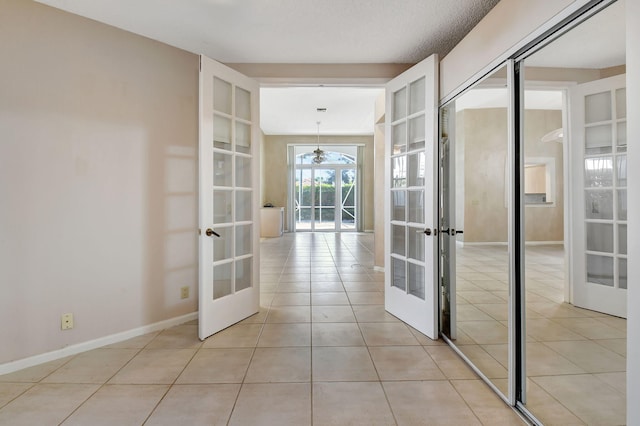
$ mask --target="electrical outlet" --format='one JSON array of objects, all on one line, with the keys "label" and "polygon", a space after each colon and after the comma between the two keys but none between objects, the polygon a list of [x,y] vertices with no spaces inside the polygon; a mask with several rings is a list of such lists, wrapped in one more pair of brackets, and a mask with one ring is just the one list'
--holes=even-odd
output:
[{"label": "electrical outlet", "polygon": [[68,330],[73,328],[74,326],[73,314],[71,313],[66,313],[61,316],[61,329],[64,330]]},{"label": "electrical outlet", "polygon": [[189,290],[190,290],[189,286],[184,286],[180,288],[181,299],[184,299],[189,298]]}]

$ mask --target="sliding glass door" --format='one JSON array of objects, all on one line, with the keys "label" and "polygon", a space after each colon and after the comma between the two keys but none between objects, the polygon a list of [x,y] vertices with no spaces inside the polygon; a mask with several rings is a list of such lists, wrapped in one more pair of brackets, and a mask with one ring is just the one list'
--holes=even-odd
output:
[{"label": "sliding glass door", "polygon": [[312,171],[311,192],[313,195],[311,202],[311,208],[314,213],[310,225],[311,229],[317,231],[335,231],[337,223],[336,216],[337,189],[340,183],[336,181],[336,168],[314,168]]}]

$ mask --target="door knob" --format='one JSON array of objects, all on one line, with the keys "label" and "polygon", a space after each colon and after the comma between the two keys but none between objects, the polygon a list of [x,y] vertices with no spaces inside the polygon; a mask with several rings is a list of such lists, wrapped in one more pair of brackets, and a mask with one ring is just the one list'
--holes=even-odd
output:
[{"label": "door knob", "polygon": [[211,229],[212,228],[208,228],[205,232],[207,236],[211,236],[210,237],[214,235],[217,237],[220,237],[220,234],[219,234]]},{"label": "door knob", "polygon": [[424,234],[428,236],[432,235],[432,231],[433,233],[433,235],[437,235],[437,230],[435,229],[433,229],[433,231],[429,228],[425,228],[423,232]]}]

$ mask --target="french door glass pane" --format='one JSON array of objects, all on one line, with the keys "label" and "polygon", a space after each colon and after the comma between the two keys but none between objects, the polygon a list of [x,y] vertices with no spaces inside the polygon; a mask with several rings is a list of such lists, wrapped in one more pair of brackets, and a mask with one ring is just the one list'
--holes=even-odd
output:
[{"label": "french door glass pane", "polygon": [[617,157],[617,165],[616,169],[617,173],[616,172],[617,178],[617,187],[623,187],[627,186],[627,155],[622,155]]},{"label": "french door glass pane", "polygon": [[585,217],[588,219],[613,219],[613,190],[607,189],[603,190],[598,189],[594,190],[585,190]]},{"label": "french door glass pane", "polygon": [[585,158],[585,187],[613,187],[613,164],[611,156],[602,156],[604,157]]},{"label": "french door glass pane", "polygon": [[408,158],[408,187],[424,186],[425,172],[425,155],[423,151],[418,153],[409,155]]},{"label": "french door glass pane", "polygon": [[[424,77],[420,79],[415,81],[410,84],[410,96],[409,115],[419,112],[423,111],[425,108],[425,86],[426,82]],[[423,122],[423,131],[424,129],[424,120]]]},{"label": "french door glass pane", "polygon": [[213,166],[214,180],[213,185],[221,187],[232,187],[232,155],[224,154],[225,153],[214,152],[213,162],[214,162]]},{"label": "french door glass pane", "polygon": [[406,282],[405,261],[400,259],[395,258],[391,257],[392,269],[392,276],[391,285],[398,288],[402,290],[406,290]]},{"label": "french door glass pane", "polygon": [[213,300],[232,294],[232,267],[233,263],[229,262],[221,265],[214,266],[213,269],[214,270],[213,275]]},{"label": "french door glass pane", "polygon": [[621,254],[626,255],[627,253],[627,225],[625,224],[618,224],[618,253]]},{"label": "french door glass pane", "polygon": [[230,83],[216,77],[214,77],[213,96],[214,94],[214,110],[220,112],[231,115],[232,111],[232,86]]},{"label": "french door glass pane", "polygon": [[408,150],[413,151],[419,149],[423,149],[425,145],[425,119],[424,115],[420,115],[409,120],[409,139],[408,141],[409,145]]},{"label": "french door glass pane", "polygon": [[391,234],[392,242],[392,248],[391,252],[398,255],[405,256],[405,227],[401,225],[391,225],[392,236]]},{"label": "french door glass pane", "polygon": [[252,225],[236,225],[236,245],[235,249],[236,253],[236,256],[240,256],[252,253],[251,243],[252,239]]},{"label": "french door glass pane", "polygon": [[611,112],[612,103],[611,102],[611,92],[606,91],[601,93],[585,96],[585,123],[587,124],[611,120],[612,117]]},{"label": "french door glass pane", "polygon": [[621,220],[627,220],[627,190],[625,189],[622,189],[618,190],[618,201],[617,199],[618,207],[618,219]]},{"label": "french door glass pane", "polygon": [[406,196],[406,192],[403,190],[391,191],[391,208],[392,210],[391,215],[391,219],[395,221],[405,221],[405,206],[406,202],[405,200]]},{"label": "french door glass pane", "polygon": [[227,118],[218,115],[214,115],[214,147],[220,149],[231,150],[231,120]]},{"label": "french door glass pane", "polygon": [[233,221],[232,214],[233,211],[232,206],[232,190],[214,190],[213,201],[214,207],[213,205],[214,216],[213,220],[214,224],[225,223],[229,223]]},{"label": "french door glass pane", "polygon": [[236,156],[236,187],[243,187],[247,188],[251,187],[252,179],[252,175],[251,158]]},{"label": "french door glass pane", "polygon": [[394,93],[393,108],[393,115],[392,122],[402,118],[406,117],[407,113],[406,106],[407,96],[407,92],[406,88],[404,88]]},{"label": "french door glass pane", "polygon": [[587,273],[587,282],[612,287],[614,286],[613,263],[613,257],[608,257],[593,255],[587,255],[586,263]]},{"label": "french door glass pane", "polygon": [[603,154],[612,152],[612,128],[611,124],[604,124],[585,128],[585,154]]},{"label": "french door glass pane", "polygon": [[251,257],[243,259],[236,261],[235,288],[236,291],[240,291],[244,289],[252,287],[252,265],[253,261]]},{"label": "french door glass pane", "polygon": [[408,192],[409,200],[409,216],[408,221],[415,223],[424,223],[424,190],[419,190],[417,191],[413,190]]},{"label": "french door glass pane", "polygon": [[236,133],[235,138],[236,146],[236,151],[242,153],[250,153],[251,149],[251,126],[247,124],[240,122],[236,122]]},{"label": "french door glass pane", "polygon": [[586,231],[587,251],[595,251],[605,253],[613,253],[613,224],[607,223],[586,223]]},{"label": "french door glass pane", "polygon": [[236,87],[236,117],[249,121],[251,120],[251,111],[250,92],[239,87]]},{"label": "french door glass pane", "polygon": [[406,187],[407,182],[406,181],[407,176],[406,163],[406,156],[402,156],[394,157],[392,160],[392,177],[391,188],[397,188]]},{"label": "french door glass pane", "polygon": [[236,210],[235,208],[236,216],[235,221],[250,221],[252,218],[252,191],[242,191],[238,190],[236,193]]},{"label": "french door glass pane", "polygon": [[622,152],[626,151],[627,141],[627,128],[626,121],[622,122],[617,123],[617,140],[618,152]]},{"label": "french door glass pane", "polygon": [[619,288],[623,289],[627,289],[627,259],[620,258],[618,259],[619,281]]},{"label": "french door glass pane", "polygon": [[409,227],[407,232],[408,236],[408,256],[409,258],[424,262],[424,257],[425,235],[422,228],[417,228]]},{"label": "french door glass pane", "polygon": [[406,142],[406,134],[407,128],[406,121],[392,126],[393,151],[392,149],[393,155],[403,153],[407,151]]},{"label": "french door glass pane", "polygon": [[408,265],[408,274],[409,294],[413,295],[419,298],[424,300],[425,296],[425,285],[424,270],[424,266],[410,263]]},{"label": "french door glass pane", "polygon": [[616,89],[616,119],[623,119],[627,117],[626,110],[626,88]]},{"label": "french door glass pane", "polygon": [[214,247],[214,262],[232,258],[233,254],[232,252],[233,232],[233,228],[230,226],[226,227],[220,227],[216,228],[216,232],[221,236],[219,237],[214,237],[213,241]]}]

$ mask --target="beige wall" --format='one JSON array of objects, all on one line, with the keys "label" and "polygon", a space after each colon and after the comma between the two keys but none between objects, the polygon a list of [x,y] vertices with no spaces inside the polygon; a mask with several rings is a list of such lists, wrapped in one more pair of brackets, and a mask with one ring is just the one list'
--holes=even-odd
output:
[{"label": "beige wall", "polygon": [[[505,178],[507,151],[507,113],[505,108],[489,108],[485,109],[466,109],[456,114],[456,150],[458,138],[463,140],[464,158],[464,228],[463,241],[468,242],[506,242],[508,237],[506,198],[505,191]],[[563,241],[563,174],[562,145],[557,143],[541,143],[540,140],[545,134],[562,126],[562,112],[555,110],[525,110],[525,157],[555,157],[556,179],[556,201],[554,206],[536,207],[527,206],[525,211],[526,241]],[[461,228],[459,218],[456,225]]]},{"label": "beige wall", "polygon": [[[287,144],[298,144],[315,145],[318,137],[310,135],[295,136],[291,135],[266,135],[264,139],[263,156],[265,166],[262,170],[262,178],[264,182],[264,202],[269,202],[278,207],[285,207],[285,229],[292,230],[288,222],[287,199],[288,195],[287,170]],[[327,145],[336,144],[354,145],[359,144],[365,144],[365,157],[363,162],[364,188],[363,200],[364,204],[363,218],[364,222],[364,230],[373,230],[374,221],[373,210],[374,153],[373,142],[373,136],[339,136],[323,135],[320,142]]]},{"label": "beige wall", "polygon": [[562,127],[562,112],[558,110],[526,110],[524,126],[525,148],[525,159],[530,158],[555,158],[555,202],[553,206],[525,206],[525,241],[564,241],[564,210],[563,147],[562,143],[552,142],[541,142],[541,138],[549,132]]},{"label": "beige wall", "polygon": [[[197,151],[198,57],[181,50],[26,0],[0,0],[0,228],[0,364],[117,333],[197,310]],[[75,329],[60,331],[60,315],[69,312],[75,315]],[[180,286],[191,287],[191,298],[180,300]]]},{"label": "beige wall", "polygon": [[505,108],[488,108],[486,109],[466,109],[457,113],[456,126],[456,137],[463,135],[464,141],[464,228],[457,223],[458,227],[464,229],[463,238],[465,242],[507,242],[507,211],[505,203],[505,168],[507,141],[507,120]]}]

